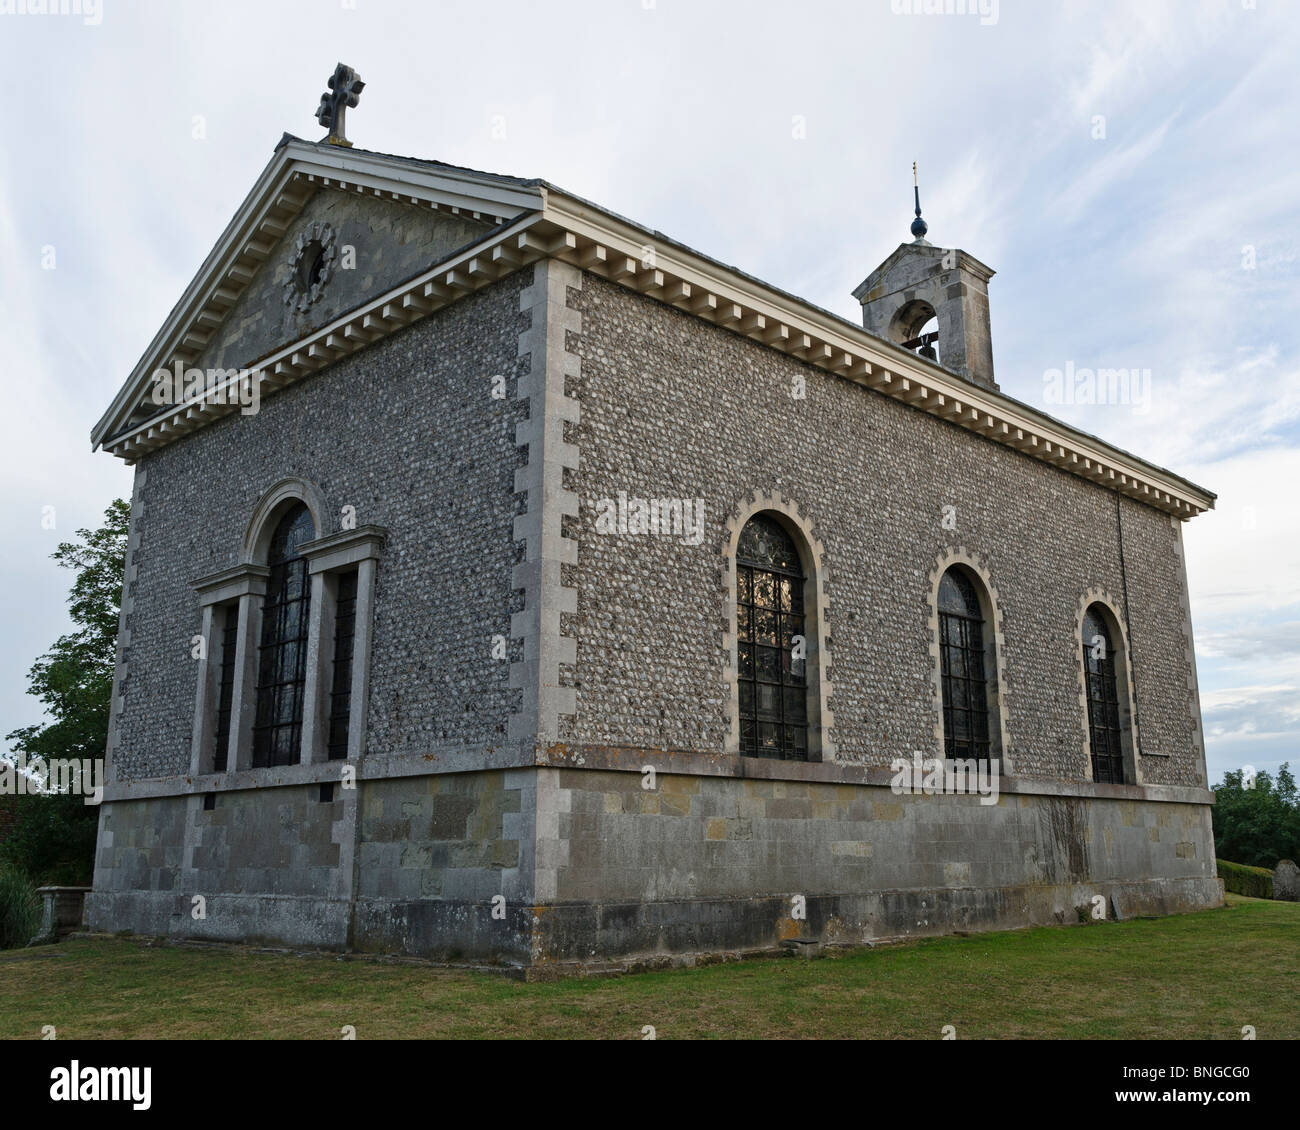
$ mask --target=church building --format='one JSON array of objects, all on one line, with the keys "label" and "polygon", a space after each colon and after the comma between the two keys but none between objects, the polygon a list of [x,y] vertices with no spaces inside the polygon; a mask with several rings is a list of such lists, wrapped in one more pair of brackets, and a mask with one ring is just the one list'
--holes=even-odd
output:
[{"label": "church building", "polygon": [[340,64],[318,114],[330,135],[317,143],[286,136],[92,434],[94,444],[135,467],[129,542],[89,927],[97,931],[425,956],[550,973],[934,934],[1184,911],[1220,905],[1181,526],[1214,504],[1213,493],[1003,394],[994,378],[988,268],[967,251],[930,244],[917,199],[912,235],[856,288],[860,326],[548,183],[353,148],[341,122],[363,84]]}]

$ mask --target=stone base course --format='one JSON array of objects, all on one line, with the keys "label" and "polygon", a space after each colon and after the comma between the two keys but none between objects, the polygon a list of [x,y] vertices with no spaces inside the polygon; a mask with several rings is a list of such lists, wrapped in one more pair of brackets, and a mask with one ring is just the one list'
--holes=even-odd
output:
[{"label": "stone base course", "polygon": [[[322,802],[317,784],[219,793],[210,811],[196,795],[111,802],[104,807],[96,890],[87,898],[89,929],[188,939],[379,953],[531,969],[533,975],[770,951],[791,943],[853,945],[918,936],[1056,924],[1182,912],[1222,905],[1206,803],[1009,791],[987,806],[976,796],[897,794],[883,784],[662,773],[648,790],[640,773],[604,769],[535,767],[361,781],[355,797]],[[339,873],[339,841],[356,834],[353,880]]]}]

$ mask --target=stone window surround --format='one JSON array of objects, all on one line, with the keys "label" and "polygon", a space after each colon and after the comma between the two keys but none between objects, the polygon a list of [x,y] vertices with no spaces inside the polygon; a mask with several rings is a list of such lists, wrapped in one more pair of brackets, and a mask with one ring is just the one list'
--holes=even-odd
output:
[{"label": "stone window surround", "polygon": [[1014,776],[1014,768],[1010,754],[1005,663],[1006,648],[1000,601],[989,570],[979,556],[961,545],[942,552],[929,578],[929,615],[935,718],[934,737],[940,757],[946,757],[943,718],[943,695],[938,598],[939,585],[945,573],[955,565],[965,569],[972,580],[985,620],[985,645],[988,675],[990,759],[998,760],[1000,775]]},{"label": "stone window surround", "polygon": [[1126,778],[1136,784],[1142,784],[1141,751],[1137,722],[1131,653],[1124,621],[1117,611],[1119,605],[1105,589],[1091,588],[1081,597],[1075,618],[1075,636],[1084,756],[1083,769],[1084,779],[1091,782],[1093,775],[1089,720],[1087,679],[1084,664],[1083,620],[1089,608],[1096,605],[1102,609],[1108,628],[1119,642],[1116,648],[1116,678],[1120,709],[1122,760]]},{"label": "stone window surround", "polygon": [[799,553],[806,579],[804,594],[805,613],[807,709],[807,762],[835,762],[836,748],[831,736],[834,720],[829,704],[832,691],[828,674],[830,659],[826,635],[827,615],[826,579],[823,544],[813,533],[812,522],[801,513],[797,503],[779,494],[756,491],[739,505],[726,522],[721,551],[723,557],[726,631],[723,642],[727,663],[724,674],[728,697],[729,729],[723,753],[740,756],[738,601],[737,549],[740,535],[748,521],[758,514],[769,514],[791,534]]},{"label": "stone window surround", "polygon": [[[257,658],[262,606],[270,571],[264,563],[269,539],[281,514],[297,501],[306,504],[319,532],[325,508],[319,490],[304,480],[286,480],[271,488],[258,504],[243,542],[241,565],[193,581],[201,610],[201,634],[206,644],[198,678],[189,775],[260,774],[252,768],[252,732],[256,706]],[[299,548],[308,561],[311,595],[300,764],[327,764],[328,715],[334,643],[333,623],[339,572],[355,568],[358,575],[347,761],[357,761],[364,755],[377,564],[388,533],[382,526],[365,525],[314,538]],[[220,608],[232,609],[238,617],[229,745],[226,751],[214,750],[220,659],[215,647],[217,616]],[[270,767],[267,783],[282,767]]]}]

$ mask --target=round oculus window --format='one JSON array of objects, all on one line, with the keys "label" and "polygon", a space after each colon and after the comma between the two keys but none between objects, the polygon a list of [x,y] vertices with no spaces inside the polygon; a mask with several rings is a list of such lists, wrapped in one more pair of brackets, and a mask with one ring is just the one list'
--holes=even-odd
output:
[{"label": "round oculus window", "polygon": [[335,232],[329,224],[316,222],[300,232],[294,244],[294,253],[284,285],[284,298],[286,303],[300,312],[305,310],[319,299],[332,273],[336,253]]}]

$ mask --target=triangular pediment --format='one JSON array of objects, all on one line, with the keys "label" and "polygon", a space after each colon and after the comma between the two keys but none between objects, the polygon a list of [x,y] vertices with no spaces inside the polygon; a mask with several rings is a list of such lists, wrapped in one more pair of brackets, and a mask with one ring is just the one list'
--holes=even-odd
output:
[{"label": "triangular pediment", "polygon": [[[309,200],[236,299],[194,363],[198,369],[226,369],[253,366],[287,343],[302,339],[345,313],[485,236],[495,225],[491,218],[474,219],[468,213],[453,214],[353,193],[330,187],[318,191]],[[316,255],[325,262],[315,284],[304,285]]]},{"label": "triangular pediment", "polygon": [[286,137],[91,436],[96,447],[158,413],[152,395],[156,370],[194,367],[226,369],[252,367],[280,346],[300,338],[526,214],[543,208],[542,184],[453,166],[304,141]]}]

